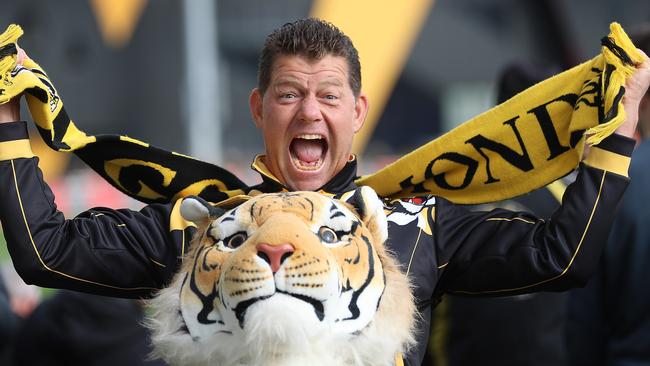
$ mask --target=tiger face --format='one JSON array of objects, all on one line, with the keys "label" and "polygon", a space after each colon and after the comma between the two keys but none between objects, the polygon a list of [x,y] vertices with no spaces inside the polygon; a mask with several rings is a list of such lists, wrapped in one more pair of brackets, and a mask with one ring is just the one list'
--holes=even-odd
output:
[{"label": "tiger face", "polygon": [[[158,342],[158,352],[173,363],[203,362],[222,365],[253,364],[286,364],[306,362],[320,362],[326,364],[353,364],[363,358],[358,350],[350,350],[348,354],[338,353],[354,344],[360,346],[386,325],[377,320],[378,313],[391,311],[404,336],[390,349],[380,350],[387,355],[384,363],[378,361],[378,348],[386,348],[386,341],[380,338],[392,337],[391,333],[377,334],[377,340],[368,356],[373,361],[361,364],[392,364],[395,356],[410,341],[414,309],[407,280],[383,246],[387,236],[386,221],[381,202],[370,188],[359,188],[352,197],[353,205],[312,192],[297,192],[260,195],[227,212],[215,208],[197,199],[186,199],[181,206],[182,216],[197,223],[199,229],[191,250],[170,288],[163,291],[153,303],[160,324],[173,322],[172,327],[154,328],[154,341]],[[190,344],[197,350],[193,356],[175,357],[184,353],[173,349],[182,344]],[[385,300],[386,295],[400,298]]]}]

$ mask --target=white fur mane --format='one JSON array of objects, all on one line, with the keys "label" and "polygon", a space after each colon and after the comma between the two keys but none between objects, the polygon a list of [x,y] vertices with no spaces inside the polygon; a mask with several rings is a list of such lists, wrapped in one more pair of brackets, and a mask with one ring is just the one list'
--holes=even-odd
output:
[{"label": "white fur mane", "polygon": [[[151,329],[155,355],[174,365],[193,366],[213,365],[226,366],[257,365],[263,366],[385,366],[394,365],[396,356],[407,351],[408,347],[413,344],[416,310],[407,277],[401,272],[394,256],[388,253],[381,243],[374,243],[374,275],[367,278],[380,279],[382,287],[368,285],[354,302],[341,301],[340,295],[343,284],[334,283],[322,298],[324,311],[315,312],[315,306],[294,293],[279,291],[285,288],[283,282],[276,284],[276,292],[263,298],[252,298],[238,316],[231,310],[220,313],[218,308],[202,307],[213,312],[202,318],[199,332],[190,332],[192,325],[183,318],[188,302],[181,303],[181,292],[188,280],[185,273],[192,270],[187,258],[182,272],[177,274],[170,286],[162,290],[148,303],[155,313],[147,318],[147,326]],[[361,190],[362,220],[376,241],[385,239],[386,220],[381,203],[374,192],[365,187]],[[348,211],[350,217],[330,214],[330,210],[337,210],[331,203],[323,204],[321,216],[330,218],[331,222],[313,224],[344,228],[341,220],[358,220]],[[367,319],[356,328],[341,331],[348,320],[338,315],[356,311],[356,317],[362,305]],[[188,204],[185,209],[199,220],[206,214],[200,205]],[[344,267],[335,268],[338,262],[330,260],[328,266],[334,268],[332,272],[342,271]],[[319,230],[310,228],[301,234],[317,238],[313,232]],[[229,293],[221,291],[216,299],[222,303]],[[249,241],[241,247],[254,248],[255,241]],[[263,261],[252,252],[245,250],[232,253],[251,253],[259,261]],[[330,199],[320,196],[309,196],[315,200]],[[234,221],[225,213],[224,217],[229,219],[228,225]],[[368,293],[375,297],[363,300]],[[274,274],[280,277],[283,269]],[[293,220],[282,225],[293,225]],[[185,316],[194,322],[196,318]],[[365,247],[370,252],[370,243]],[[203,288],[212,286],[209,282]],[[279,196],[278,201],[287,197]],[[309,267],[308,271],[317,271]],[[206,221],[203,217],[204,230]]]},{"label": "white fur mane", "polygon": [[178,278],[171,286],[161,291],[157,297],[150,301],[150,305],[156,310],[156,314],[148,319],[148,327],[153,331],[152,340],[156,346],[154,356],[162,358],[173,365],[196,366],[218,365],[223,366],[306,366],[352,365],[357,366],[393,366],[396,354],[405,352],[414,342],[413,336],[414,322],[410,314],[386,314],[390,308],[395,309],[403,306],[405,289],[410,293],[408,282],[404,276],[392,274],[387,270],[387,286],[380,305],[380,309],[372,323],[357,336],[344,337],[325,334],[309,334],[303,329],[287,329],[286,324],[294,324],[291,313],[285,311],[265,315],[274,317],[286,326],[281,327],[270,327],[267,322],[256,319],[254,314],[249,320],[255,329],[248,334],[273,334],[275,337],[257,337],[250,339],[242,339],[233,337],[223,338],[224,343],[206,344],[193,341],[189,334],[178,330],[184,326],[179,311],[179,292],[182,278]]}]

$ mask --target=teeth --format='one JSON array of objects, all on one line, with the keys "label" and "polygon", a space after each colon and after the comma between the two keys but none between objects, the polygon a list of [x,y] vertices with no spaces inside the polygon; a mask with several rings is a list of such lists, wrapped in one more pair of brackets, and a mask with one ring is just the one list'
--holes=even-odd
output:
[{"label": "teeth", "polygon": [[301,170],[317,170],[322,164],[322,159],[320,159],[314,162],[307,163],[300,160],[292,156],[292,160],[295,166]]},{"label": "teeth", "polygon": [[321,135],[313,134],[305,134],[297,136],[297,138],[308,140],[319,140],[323,138]]}]

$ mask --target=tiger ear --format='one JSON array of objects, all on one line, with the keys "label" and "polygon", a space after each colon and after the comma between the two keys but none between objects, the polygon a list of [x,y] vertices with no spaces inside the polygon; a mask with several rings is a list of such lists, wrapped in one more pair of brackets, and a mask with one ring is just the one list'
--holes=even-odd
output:
[{"label": "tiger ear", "polygon": [[353,195],[347,200],[357,211],[361,219],[364,223],[374,235],[375,242],[380,243],[384,243],[387,239],[388,235],[387,228],[387,219],[384,210],[383,203],[374,190],[367,186],[363,186],[356,189]]},{"label": "tiger ear", "polygon": [[180,211],[181,215],[184,219],[198,224],[206,220],[216,218],[224,214],[226,210],[212,205],[203,199],[197,196],[189,196],[184,198],[181,204]]}]

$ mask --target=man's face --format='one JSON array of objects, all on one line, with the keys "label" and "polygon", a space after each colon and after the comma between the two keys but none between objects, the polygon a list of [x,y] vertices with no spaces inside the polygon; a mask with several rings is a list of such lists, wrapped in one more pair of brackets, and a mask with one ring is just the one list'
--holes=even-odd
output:
[{"label": "man's face", "polygon": [[266,158],[264,162],[271,172],[291,190],[316,190],[325,184],[344,167],[349,158],[353,136],[362,126],[367,110],[367,102],[365,94],[355,98],[349,83],[348,67],[345,58],[329,55],[317,60],[310,60],[301,56],[291,55],[277,56],[272,66],[270,83],[263,96],[257,88],[250,95],[250,107],[256,126],[261,129],[265,144]]}]

